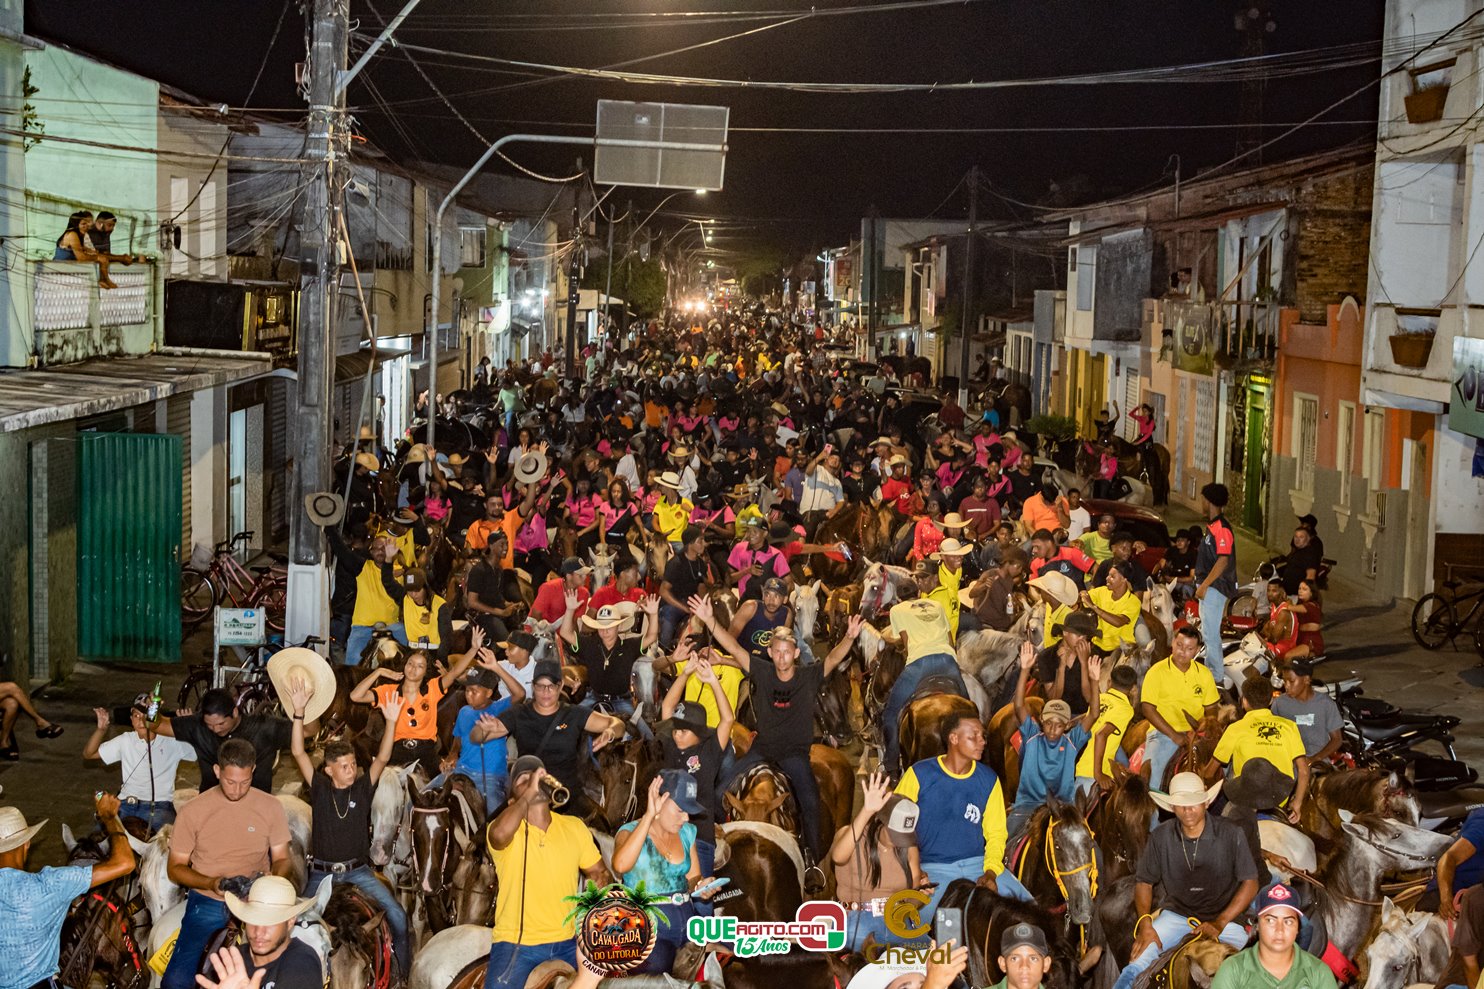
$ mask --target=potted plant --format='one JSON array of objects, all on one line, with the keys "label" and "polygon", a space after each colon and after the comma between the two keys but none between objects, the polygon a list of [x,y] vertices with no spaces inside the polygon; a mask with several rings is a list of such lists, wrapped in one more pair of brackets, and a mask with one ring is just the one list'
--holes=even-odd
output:
[{"label": "potted plant", "polygon": [[1412,92],[1404,97],[1406,115],[1409,122],[1415,124],[1434,122],[1442,119],[1450,84],[1451,68],[1455,62],[1449,61],[1409,70]]},{"label": "potted plant", "polygon": [[1396,332],[1390,335],[1389,341],[1394,363],[1399,366],[1419,369],[1426,367],[1435,338],[1439,315],[1435,312],[1420,312],[1398,309],[1396,315]]}]

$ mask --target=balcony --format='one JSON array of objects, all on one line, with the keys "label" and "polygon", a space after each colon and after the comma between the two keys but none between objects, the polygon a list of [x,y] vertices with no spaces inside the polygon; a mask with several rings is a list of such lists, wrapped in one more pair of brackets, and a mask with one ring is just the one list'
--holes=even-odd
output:
[{"label": "balcony", "polygon": [[[1387,142],[1382,150],[1385,158],[1429,150],[1439,145],[1463,146],[1471,142],[1475,129],[1466,124],[1484,97],[1484,83],[1478,75],[1482,52],[1466,33],[1427,52],[1420,62],[1403,71],[1393,72],[1382,84],[1380,137]],[[1407,99],[1416,97],[1425,89],[1442,102],[1435,112],[1418,115],[1416,104],[1409,113]]]},{"label": "balcony", "polygon": [[97,357],[147,353],[154,345],[153,302],[154,265],[150,264],[128,267],[113,265],[109,274],[118,287],[107,291],[97,285],[98,270],[94,265],[60,261],[33,261],[33,355],[38,366],[66,364]]}]

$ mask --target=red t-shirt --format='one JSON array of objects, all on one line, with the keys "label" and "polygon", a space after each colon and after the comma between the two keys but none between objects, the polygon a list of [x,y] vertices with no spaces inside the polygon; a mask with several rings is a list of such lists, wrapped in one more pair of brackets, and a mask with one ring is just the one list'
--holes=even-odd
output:
[{"label": "red t-shirt", "polygon": [[604,607],[624,602],[639,603],[644,596],[642,588],[638,586],[633,587],[625,594],[620,594],[615,579],[592,594],[587,606],[595,611]]},{"label": "red t-shirt", "polygon": [[[564,580],[558,575],[541,584],[529,613],[531,618],[552,622],[560,622],[566,613]],[[590,596],[589,589],[585,585],[578,588],[577,592],[579,604],[575,617],[580,619],[585,612]]]}]

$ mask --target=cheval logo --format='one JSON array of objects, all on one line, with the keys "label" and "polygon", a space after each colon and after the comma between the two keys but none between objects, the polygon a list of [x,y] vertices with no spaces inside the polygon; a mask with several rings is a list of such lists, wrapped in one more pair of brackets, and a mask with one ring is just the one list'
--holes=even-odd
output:
[{"label": "cheval logo", "polygon": [[1271,724],[1263,724],[1256,727],[1256,734],[1259,739],[1265,740],[1272,740],[1277,739],[1282,735],[1279,726]]},{"label": "cheval logo", "polygon": [[576,919],[575,934],[585,961],[602,974],[623,974],[641,965],[652,951],[657,938],[657,923],[667,920],[654,905],[667,899],[647,894],[641,881],[633,890],[619,883],[600,888],[590,880],[585,891],[565,899],[576,904],[568,919]]},{"label": "cheval logo", "polygon": [[921,917],[921,910],[931,902],[931,895],[920,889],[905,889],[891,894],[886,901],[883,919],[886,927],[893,935],[910,940],[914,940],[927,934],[930,928],[929,923]]}]

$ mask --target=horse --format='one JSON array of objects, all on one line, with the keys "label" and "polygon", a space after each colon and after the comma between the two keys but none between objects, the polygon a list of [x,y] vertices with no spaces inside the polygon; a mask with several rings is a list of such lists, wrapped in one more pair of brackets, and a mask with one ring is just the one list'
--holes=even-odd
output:
[{"label": "horse", "polygon": [[726,969],[726,989],[774,989],[781,984],[795,989],[835,989],[848,985],[854,973],[847,961],[830,952],[809,951],[794,945],[788,952],[779,954],[762,954],[745,958],[736,955]]},{"label": "horse", "polygon": [[371,816],[372,829],[371,862],[379,866],[394,891],[408,890],[412,886],[413,868],[413,851],[412,818],[413,794],[423,788],[425,781],[416,762],[402,766],[389,766],[385,768],[373,793]]},{"label": "horse", "polygon": [[899,718],[899,746],[901,766],[908,767],[922,760],[938,757],[946,752],[941,727],[948,717],[980,719],[979,710],[970,699],[956,694],[938,692],[918,696],[905,705]]},{"label": "horse", "polygon": [[805,582],[796,584],[789,598],[789,603],[794,612],[794,627],[796,635],[800,641],[812,643],[815,635],[816,623],[819,614],[821,603],[820,595],[824,585],[820,579],[811,583]]},{"label": "horse", "polygon": [[[801,826],[795,801],[787,777],[769,763],[765,762],[744,773],[723,796],[723,803],[730,820],[768,823],[797,835]],[[810,764],[819,788],[820,827],[822,835],[831,836],[849,821],[855,783],[854,772],[847,757],[836,748],[815,743],[810,750]]]},{"label": "horse", "polygon": [[1410,826],[1418,826],[1422,807],[1415,787],[1398,772],[1367,767],[1316,772],[1301,813],[1300,827],[1314,838],[1321,851],[1331,848],[1338,839],[1341,827],[1341,812],[1384,814]]},{"label": "horse", "polygon": [[1399,989],[1417,983],[1432,985],[1442,976],[1449,959],[1449,927],[1436,914],[1421,912],[1407,912],[1396,907],[1389,898],[1383,900],[1379,930],[1359,960],[1364,989]]},{"label": "horse", "polygon": [[333,947],[328,960],[331,987],[349,987],[392,986],[400,980],[400,973],[393,952],[391,932],[384,915],[371,900],[354,885],[343,883],[334,885],[323,918],[333,937]]},{"label": "horse", "polygon": [[641,813],[647,800],[646,784],[657,772],[660,757],[655,743],[631,733],[626,738],[606,746],[594,754],[598,763],[596,778],[602,790],[596,803],[603,829],[612,832]]},{"label": "horse", "polygon": [[861,579],[861,594],[851,614],[860,614],[868,621],[875,621],[890,611],[891,607],[903,599],[903,592],[915,589],[915,581],[910,571],[903,567],[868,561],[866,569]]},{"label": "horse", "polygon": [[1014,873],[1038,903],[1064,915],[1063,929],[1069,939],[1078,945],[1081,959],[1087,959],[1089,951],[1100,946],[1102,938],[1094,922],[1094,903],[1099,879],[1093,835],[1085,815],[1087,801],[1080,796],[1071,804],[1053,798],[1034,812],[1027,823],[1014,865]]},{"label": "horse", "polygon": [[[485,983],[487,962],[491,944],[489,926],[463,925],[440,932],[431,938],[413,962],[406,989],[480,989]],[[726,989],[719,960],[714,951],[689,950],[692,946],[686,946],[677,956],[674,971],[683,974],[634,975],[606,978],[599,983],[603,989],[691,989],[698,986],[704,989]],[[534,989],[567,989],[571,980],[571,969],[562,962],[545,962],[535,970],[526,984]]]},{"label": "horse", "polygon": [[769,823],[752,821],[733,821],[717,825],[718,844],[714,875],[731,879],[729,894],[713,900],[715,914],[732,916],[744,921],[775,921],[779,918],[792,918],[804,900],[804,865],[799,843],[793,834]]},{"label": "horse", "polygon": [[1354,959],[1380,921],[1383,902],[1376,898],[1383,876],[1394,871],[1430,869],[1453,842],[1453,838],[1404,824],[1377,813],[1354,814],[1343,810],[1339,812],[1341,827],[1339,849],[1317,878],[1315,895],[1316,909],[1310,915],[1321,919],[1330,944],[1346,959]]},{"label": "horse", "polygon": [[1149,825],[1157,810],[1144,779],[1136,773],[1122,776],[1111,789],[1097,797],[1088,813],[1088,824],[1097,836],[1098,845],[1104,856],[1101,864],[1102,878],[1105,885],[1134,872],[1149,837]]},{"label": "horse", "polygon": [[462,871],[467,878],[472,870],[465,860],[482,858],[486,802],[471,780],[460,773],[454,773],[436,790],[417,790],[413,792],[411,822],[413,861],[417,901],[421,908],[409,918],[415,931],[424,924],[433,932],[465,919],[457,916],[464,891],[453,884],[455,874]]},{"label": "horse", "polygon": [[987,986],[999,982],[1005,974],[998,965],[999,945],[1005,929],[1024,922],[1046,933],[1053,964],[1041,982],[1044,989],[1071,989],[1079,982],[1079,958],[1053,913],[1038,904],[1002,897],[965,880],[954,880],[940,902],[940,909],[962,909],[964,923],[963,936],[969,950],[968,967],[965,974],[971,986]]},{"label": "horse", "polygon": [[1034,608],[1025,608],[1007,632],[988,629],[969,631],[960,636],[957,651],[958,665],[966,676],[978,679],[992,696],[997,695],[1006,676],[1014,670],[1021,644],[1026,642]]}]

